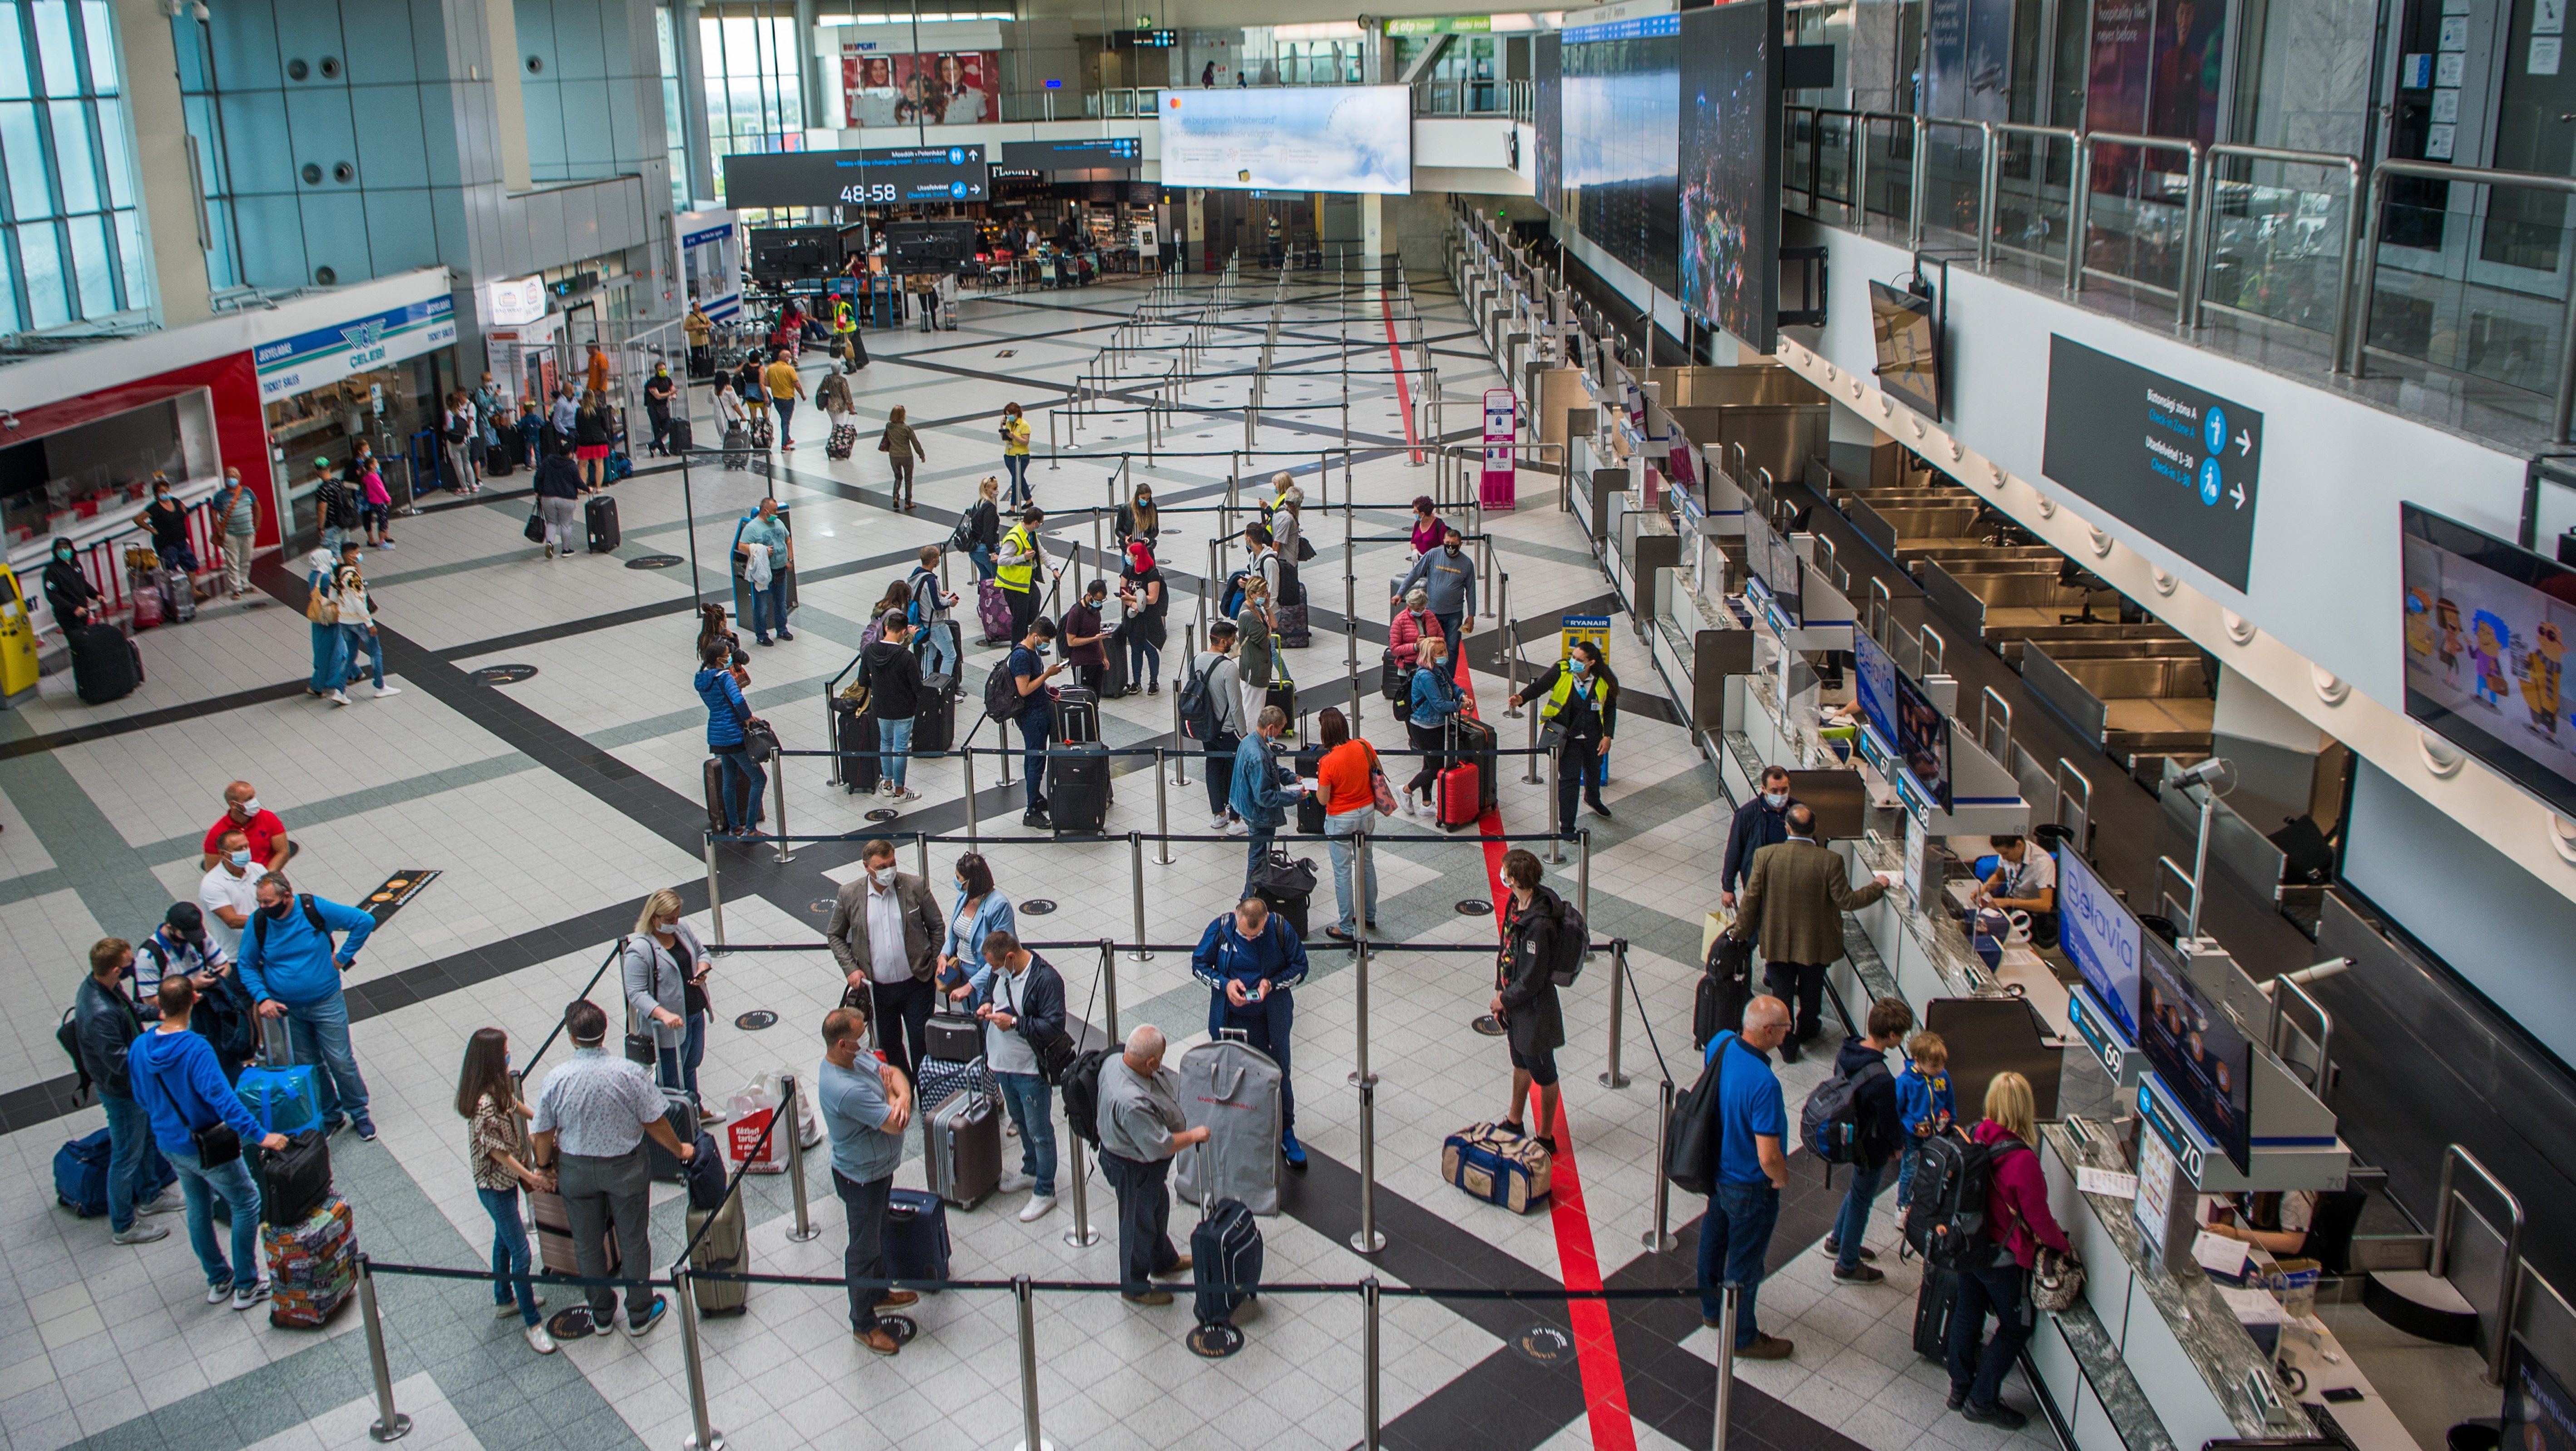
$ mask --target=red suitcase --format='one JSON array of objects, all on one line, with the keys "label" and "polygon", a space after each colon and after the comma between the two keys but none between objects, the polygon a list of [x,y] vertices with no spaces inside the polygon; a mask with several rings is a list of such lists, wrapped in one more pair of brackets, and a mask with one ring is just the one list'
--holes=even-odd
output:
[{"label": "red suitcase", "polygon": [[1482,815],[1480,772],[1476,764],[1468,762],[1446,768],[1438,776],[1436,806],[1438,823],[1444,830],[1457,831],[1475,827]]}]

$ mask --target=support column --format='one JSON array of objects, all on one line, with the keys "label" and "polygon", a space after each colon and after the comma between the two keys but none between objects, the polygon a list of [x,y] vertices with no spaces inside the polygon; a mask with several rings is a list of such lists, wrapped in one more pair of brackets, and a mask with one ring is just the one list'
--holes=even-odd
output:
[{"label": "support column", "polygon": [[1364,285],[1375,286],[1380,284],[1384,257],[1386,252],[1385,237],[1384,197],[1374,193],[1360,195],[1361,229],[1362,236],[1361,255]]},{"label": "support column", "polygon": [[490,69],[496,114],[494,141],[505,195],[518,196],[533,191],[527,131],[521,84],[523,57],[516,36],[514,0],[483,0]]},{"label": "support column", "polygon": [[700,29],[701,12],[694,0],[679,0],[675,7],[675,40],[680,73],[680,90],[687,128],[688,188],[692,204],[716,202],[717,194],[713,173],[711,132]]},{"label": "support column", "polygon": [[157,0],[116,0],[115,17],[126,110],[133,134],[126,147],[135,171],[142,236],[150,254],[154,293],[151,303],[164,327],[185,325],[211,317],[210,288],[205,265],[208,220],[194,167],[179,89],[172,23]]}]

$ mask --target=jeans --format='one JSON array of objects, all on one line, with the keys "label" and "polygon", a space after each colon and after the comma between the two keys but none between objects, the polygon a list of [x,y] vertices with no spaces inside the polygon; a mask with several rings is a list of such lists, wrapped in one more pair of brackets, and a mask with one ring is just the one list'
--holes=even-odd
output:
[{"label": "jeans", "polygon": [[1033,502],[1033,493],[1027,479],[1027,474],[1031,456],[1027,454],[1006,454],[1004,458],[1005,467],[1009,477],[1009,483],[1005,493],[1006,502],[1025,504]]},{"label": "jeans", "polygon": [[372,662],[372,685],[381,690],[385,684],[383,651],[380,637],[366,625],[340,625],[339,629],[344,637],[348,670],[362,669],[361,660]]},{"label": "jeans", "polygon": [[[558,1182],[574,1244],[577,1272],[586,1278],[607,1277],[604,1236],[613,1223],[625,1273],[643,1276],[653,1265],[649,1234],[649,1161],[643,1143],[629,1153],[615,1158],[561,1154],[558,1163]],[[586,1299],[595,1323],[607,1325],[616,1307],[616,1290],[610,1285],[585,1286]],[[625,1290],[630,1324],[643,1324],[656,1297],[650,1287]]]},{"label": "jeans", "polygon": [[[1994,1409],[2002,1380],[2015,1364],[2032,1331],[2022,1303],[2024,1270],[2014,1264],[1999,1268],[1958,1272],[1958,1297],[1950,1323],[1946,1362],[1953,1391],[1965,1389],[1968,1408],[1981,1411]],[[1995,1335],[1978,1350],[1989,1309],[1998,1321]]]},{"label": "jeans", "polygon": [[[186,1201],[186,1218],[189,1237],[209,1286],[246,1285],[259,1280],[258,1243],[261,1199],[245,1159],[239,1157],[212,1170],[202,1169],[194,1152],[165,1151],[167,1160],[177,1172]],[[210,1197],[220,1195],[229,1207],[231,1259],[228,1263],[213,1234]]]},{"label": "jeans", "polygon": [[908,717],[898,720],[880,718],[879,723],[880,745],[879,760],[881,777],[898,790],[904,786],[914,720]]},{"label": "jeans", "polygon": [[783,582],[773,575],[773,587],[767,590],[753,590],[750,614],[758,641],[766,644],[773,630],[781,634],[786,633],[786,591]]},{"label": "jeans", "polygon": [[[1358,930],[1353,917],[1352,866],[1356,851],[1352,834],[1373,828],[1376,814],[1372,806],[1354,811],[1325,817],[1325,828],[1331,860],[1339,928],[1347,934]],[[1362,876],[1360,921],[1375,922],[1377,901],[1376,861],[1373,853]]]},{"label": "jeans", "polygon": [[1035,1181],[1034,1194],[1048,1199],[1056,1194],[1057,1153],[1051,1114],[1051,1089],[1037,1073],[995,1073],[1009,1117],[1019,1129],[1023,1152],[1021,1170]]},{"label": "jeans", "polygon": [[850,1320],[854,1331],[864,1335],[880,1325],[874,1308],[887,1292],[883,1287],[862,1287],[859,1281],[887,1278],[883,1246],[883,1232],[892,1186],[891,1175],[862,1184],[835,1170],[831,1178],[844,1207],[848,1225],[844,1259],[845,1278],[849,1283]]},{"label": "jeans", "polygon": [[153,1146],[148,1114],[132,1097],[115,1096],[102,1091],[99,1098],[105,1110],[111,1145],[111,1160],[107,1183],[107,1202],[112,1232],[123,1234],[135,1222],[139,1179]]},{"label": "jeans", "polygon": [[1909,1135],[1906,1145],[1899,1152],[1896,1185],[1896,1204],[1901,1221],[1903,1212],[1911,1203],[1910,1187],[1922,1154],[1921,1140]]},{"label": "jeans", "polygon": [[1291,1038],[1294,1016],[1293,993],[1287,988],[1275,987],[1263,1001],[1235,1009],[1222,990],[1212,991],[1208,1020],[1208,1033],[1213,1040],[1222,1028],[1243,1032],[1248,1045],[1273,1058],[1281,1074],[1281,1128],[1284,1137],[1294,1137],[1294,1105],[1291,1081]]},{"label": "jeans", "polygon": [[1838,1249],[1836,1268],[1846,1274],[1858,1266],[1870,1213],[1887,1167],[1884,1162],[1870,1167],[1853,1166],[1846,1195],[1838,1215],[1833,1237]]},{"label": "jeans", "polygon": [[792,418],[796,403],[795,399],[783,395],[771,400],[778,414],[779,432],[782,443],[792,447]]},{"label": "jeans", "polygon": [[1234,758],[1240,743],[1239,736],[1221,730],[1206,742],[1207,757],[1203,771],[1212,816],[1221,817],[1228,815]]},{"label": "jeans", "polygon": [[1435,613],[1434,617],[1441,629],[1446,646],[1442,664],[1454,677],[1463,647],[1462,627],[1465,617],[1463,611],[1454,613]]},{"label": "jeans", "polygon": [[310,624],[312,667],[309,688],[316,694],[326,694],[339,689],[344,681],[347,656],[347,649],[343,631],[338,625],[315,624]]},{"label": "jeans", "polygon": [[1132,688],[1133,681],[1141,676],[1147,679],[1150,685],[1159,685],[1160,648],[1141,637],[1141,633],[1131,631],[1128,640],[1128,677]]},{"label": "jeans", "polygon": [[1253,895],[1252,872],[1271,854],[1278,827],[1247,822],[1248,829],[1245,879],[1237,896],[1238,901]]},{"label": "jeans", "polygon": [[1170,1160],[1137,1161],[1103,1150],[1099,1156],[1103,1175],[1110,1183],[1117,1199],[1119,1276],[1121,1292],[1132,1297],[1153,1289],[1148,1276],[1171,1269],[1180,1257],[1168,1233],[1170,1203],[1167,1187]]},{"label": "jeans", "polygon": [[727,832],[742,833],[754,829],[760,818],[761,799],[767,784],[765,771],[744,745],[711,748],[723,769],[723,809]]},{"label": "jeans", "polygon": [[528,1278],[531,1266],[530,1244],[521,1215],[519,1192],[517,1188],[495,1189],[478,1187],[477,1194],[495,1226],[491,1261],[494,1278],[495,1306],[505,1306],[515,1302],[525,1324],[533,1326],[539,1322],[538,1309],[532,1281]]},{"label": "jeans", "polygon": [[957,654],[950,642],[952,636],[949,630],[935,627],[947,621],[936,621],[925,627],[921,664],[923,675],[941,674],[956,675],[961,667]]},{"label": "jeans", "polygon": [[1735,1348],[1742,1350],[1759,1337],[1755,1294],[1765,1271],[1767,1248],[1779,1214],[1780,1194],[1767,1181],[1753,1183],[1719,1183],[1710,1198],[1702,1224],[1698,1262],[1699,1281],[1707,1290],[1700,1301],[1704,1318],[1715,1322],[1722,1315],[1722,1303],[1715,1290],[1731,1280],[1741,1286]]},{"label": "jeans", "polygon": [[316,1065],[322,1121],[330,1124],[343,1114],[363,1122],[368,1119],[368,1093],[355,1059],[349,1032],[348,1008],[344,995],[335,988],[327,998],[314,1003],[288,1006],[287,1013],[290,1041],[297,1062]]},{"label": "jeans", "polygon": [[1015,720],[1022,738],[1024,771],[1024,794],[1027,811],[1034,812],[1044,806],[1043,779],[1046,750],[1049,738],[1050,713],[1044,702],[1033,699]]},{"label": "jeans", "polygon": [[699,1092],[698,1071],[703,1061],[708,1025],[708,1014],[700,1012],[688,1015],[685,1021],[681,1054],[684,1088],[693,1103],[703,1107]]},{"label": "jeans", "polygon": [[968,551],[976,572],[978,581],[996,579],[997,575],[993,547],[979,543],[970,546]]}]

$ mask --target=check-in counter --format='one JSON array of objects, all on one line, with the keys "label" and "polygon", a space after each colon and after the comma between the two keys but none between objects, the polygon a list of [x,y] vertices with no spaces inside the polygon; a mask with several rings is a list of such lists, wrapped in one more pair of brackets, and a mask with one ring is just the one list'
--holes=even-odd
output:
[{"label": "check-in counter", "polygon": [[1662,512],[1645,510],[1633,493],[1613,501],[1618,523],[1618,543],[1610,563],[1611,579],[1623,607],[1636,619],[1642,619],[1651,611],[1655,571],[1674,568],[1678,563],[1680,540],[1670,517]]}]

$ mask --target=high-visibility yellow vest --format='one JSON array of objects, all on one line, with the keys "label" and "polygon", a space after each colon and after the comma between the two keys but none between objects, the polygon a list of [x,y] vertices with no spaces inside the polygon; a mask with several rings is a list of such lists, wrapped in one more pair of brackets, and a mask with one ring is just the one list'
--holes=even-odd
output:
[{"label": "high-visibility yellow vest", "polygon": [[[1569,668],[1560,668],[1557,678],[1542,709],[1541,717],[1543,721],[1553,722],[1571,695],[1575,681],[1574,672]],[[1605,702],[1602,696],[1600,682],[1592,680],[1594,709],[1598,717]]]},{"label": "high-visibility yellow vest", "polygon": [[1006,590],[1025,593],[1032,589],[1035,547],[1025,524],[1015,524],[1003,539],[1003,553],[1018,552],[1032,557],[1015,564],[1002,564],[997,567],[997,582]]}]

